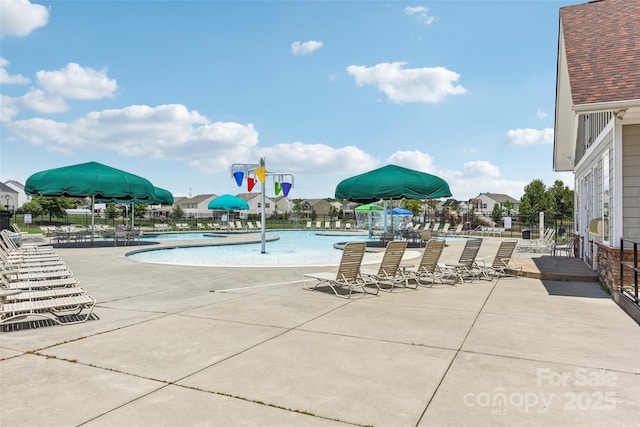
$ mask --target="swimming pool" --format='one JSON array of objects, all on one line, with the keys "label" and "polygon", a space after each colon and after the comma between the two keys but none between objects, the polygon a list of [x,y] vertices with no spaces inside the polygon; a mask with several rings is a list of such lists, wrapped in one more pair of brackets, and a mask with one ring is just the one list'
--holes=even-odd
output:
[{"label": "swimming pool", "polygon": [[[153,249],[139,251],[126,255],[130,259],[141,262],[199,266],[288,266],[311,265],[334,265],[340,262],[342,251],[334,248],[334,243],[368,240],[368,235],[356,233],[345,235],[319,235],[312,231],[287,231],[268,231],[268,233],[277,235],[280,239],[273,241],[267,241],[265,245],[266,253],[261,253],[261,242],[254,243],[214,246],[182,247]],[[203,240],[210,238],[217,240],[221,237],[196,236],[200,234],[206,235],[208,233],[166,233],[175,235],[164,240]]]},{"label": "swimming pool", "polygon": [[[261,243],[252,243],[225,245],[219,245],[221,236],[210,235],[209,233],[164,233],[156,235],[145,236],[145,238],[169,241],[181,241],[196,240],[200,243],[208,239],[215,240],[215,246],[177,247],[153,249],[145,249],[128,254],[129,259],[140,262],[195,266],[235,266],[239,267],[258,266],[273,266],[277,267],[309,265],[335,265],[339,263],[343,252],[333,246],[337,243],[352,241],[366,241],[370,239],[367,233],[344,233],[337,235],[326,235],[307,230],[269,230],[268,235],[277,235],[280,239],[273,241],[267,241],[265,245],[266,253],[261,253]],[[446,238],[446,241],[465,240],[466,237],[451,236]]]},{"label": "swimming pool", "polygon": [[218,239],[223,237],[223,236],[211,234],[212,233],[196,232],[185,233],[177,232],[169,232],[165,233],[146,233],[142,236],[142,240],[147,241],[167,241],[190,240],[197,240]]}]

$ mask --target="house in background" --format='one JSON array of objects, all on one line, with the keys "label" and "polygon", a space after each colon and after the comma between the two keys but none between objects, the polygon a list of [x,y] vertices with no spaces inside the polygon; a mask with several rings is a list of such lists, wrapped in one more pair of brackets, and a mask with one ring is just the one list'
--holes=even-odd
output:
[{"label": "house in background", "polygon": [[284,196],[283,195],[270,198],[274,201],[275,207],[275,213],[281,214],[288,213],[292,213],[294,205],[292,201]]},{"label": "house in background", "polygon": [[[236,196],[245,200],[249,205],[249,210],[245,211],[239,211],[240,217],[246,219],[249,214],[253,214],[260,215],[262,211],[262,197],[261,193],[241,193],[236,195]],[[269,197],[265,197],[265,215],[267,218],[271,216],[275,213],[276,207],[276,203],[273,199]]]},{"label": "house in background", "polygon": [[332,205],[325,199],[305,199],[303,203],[303,210],[306,214],[310,216],[313,211],[319,216],[325,216],[329,214]]},{"label": "house in background", "polygon": [[518,214],[520,201],[512,197],[505,194],[493,193],[480,193],[475,199],[474,197],[476,210],[486,216],[491,216],[495,205],[498,205],[501,209],[505,210],[505,204],[507,201],[511,203],[513,207],[511,210],[510,214]]},{"label": "house in background", "polygon": [[339,208],[342,212],[343,219],[344,218],[355,218],[355,208],[359,206],[360,206],[360,204],[353,202],[348,202],[343,204],[342,204],[340,208]]},{"label": "house in background", "polygon": [[19,192],[14,189],[8,185],[0,182],[0,204],[4,210],[13,211],[17,210],[20,205],[18,205],[19,196]]},{"label": "house in background", "polygon": [[[16,192],[16,199],[14,205],[15,209],[19,209],[24,204],[31,200],[32,196],[26,194],[24,190],[24,184],[14,180],[7,180],[4,184]],[[6,203],[2,203],[6,206]]]},{"label": "house in background", "polygon": [[560,8],[557,61],[556,102],[553,159],[553,169],[560,172],[565,171],[574,173],[575,215],[574,221],[578,255],[599,274],[601,280],[612,289],[619,289],[620,263],[619,257],[621,237],[640,241],[640,1],[618,0],[602,0]]},{"label": "house in background", "polygon": [[184,213],[184,218],[195,217],[202,217],[212,214],[208,207],[209,202],[217,197],[215,194],[205,194],[203,195],[198,195],[191,197],[176,197],[174,200],[174,206],[180,206]]}]

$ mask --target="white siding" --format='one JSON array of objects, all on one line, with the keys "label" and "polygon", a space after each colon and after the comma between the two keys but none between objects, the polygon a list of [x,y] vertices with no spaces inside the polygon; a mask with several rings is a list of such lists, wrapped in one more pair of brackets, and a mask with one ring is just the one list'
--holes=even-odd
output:
[{"label": "white siding", "polygon": [[623,229],[623,237],[634,239],[640,239],[640,125],[630,125],[628,126],[623,126]]}]

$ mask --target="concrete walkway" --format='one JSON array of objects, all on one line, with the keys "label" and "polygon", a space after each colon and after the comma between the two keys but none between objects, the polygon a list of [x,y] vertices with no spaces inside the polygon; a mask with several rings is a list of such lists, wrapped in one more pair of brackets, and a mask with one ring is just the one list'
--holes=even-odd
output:
[{"label": "concrete walkway", "polygon": [[[0,333],[0,426],[184,426],[285,425],[462,426],[530,425],[567,426],[637,426],[640,412],[640,329],[594,281],[553,281],[526,277],[427,287],[345,300],[326,292],[302,290],[300,275],[319,268],[217,268],[140,264],[124,258],[128,247],[60,248],[59,253],[89,293],[100,301],[94,312],[100,319],[78,324]],[[442,261],[457,260],[463,245],[457,242],[446,246]],[[485,237],[479,256],[494,255],[500,240]],[[524,265],[537,255],[516,254]],[[379,262],[379,254],[367,254],[367,263]]]}]

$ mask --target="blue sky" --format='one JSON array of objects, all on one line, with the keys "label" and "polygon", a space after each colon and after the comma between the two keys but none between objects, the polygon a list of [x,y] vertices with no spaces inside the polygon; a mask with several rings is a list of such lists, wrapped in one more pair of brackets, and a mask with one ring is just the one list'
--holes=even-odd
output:
[{"label": "blue sky", "polygon": [[[37,171],[95,160],[142,176],[177,195],[218,194],[246,192],[246,186],[238,188],[230,173],[232,163],[256,163],[264,156],[268,172],[293,174],[295,182],[289,198],[333,198],[336,185],[344,179],[391,163],[434,174],[448,181],[454,198],[464,201],[483,192],[505,193],[520,199],[525,185],[540,178],[548,187],[559,178],[572,188],[572,176],[552,172],[556,63],[559,8],[582,1],[437,1],[433,2],[357,1],[58,1],[0,0],[0,180],[24,181]],[[274,195],[273,180],[267,179],[267,196]]]}]

